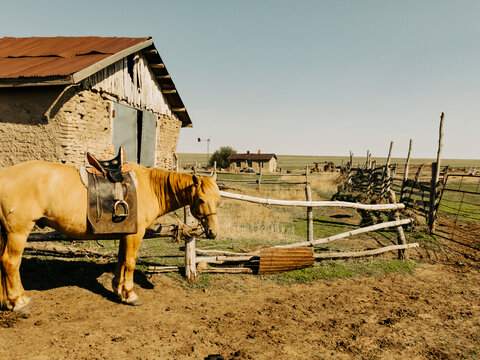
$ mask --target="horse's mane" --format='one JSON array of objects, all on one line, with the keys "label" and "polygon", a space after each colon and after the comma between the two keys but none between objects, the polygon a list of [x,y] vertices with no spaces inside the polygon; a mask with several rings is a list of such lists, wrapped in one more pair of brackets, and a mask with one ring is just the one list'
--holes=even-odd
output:
[{"label": "horse's mane", "polygon": [[191,202],[193,181],[192,175],[186,174],[181,174],[174,172],[154,168],[149,170],[149,177],[152,190],[157,197],[159,201],[160,208],[164,211],[171,211],[179,208]]}]

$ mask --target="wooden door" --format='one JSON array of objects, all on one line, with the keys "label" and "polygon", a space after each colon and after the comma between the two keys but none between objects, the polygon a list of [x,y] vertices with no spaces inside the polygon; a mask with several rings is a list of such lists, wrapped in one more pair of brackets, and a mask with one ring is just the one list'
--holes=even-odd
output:
[{"label": "wooden door", "polygon": [[153,113],[149,111],[143,110],[142,113],[141,127],[140,142],[140,151],[139,162],[143,165],[149,167],[155,166],[156,142],[156,130],[157,116]]},{"label": "wooden door", "polygon": [[124,148],[127,161],[138,162],[138,128],[137,109],[117,103],[113,103],[112,122],[112,141],[116,155],[121,145]]}]

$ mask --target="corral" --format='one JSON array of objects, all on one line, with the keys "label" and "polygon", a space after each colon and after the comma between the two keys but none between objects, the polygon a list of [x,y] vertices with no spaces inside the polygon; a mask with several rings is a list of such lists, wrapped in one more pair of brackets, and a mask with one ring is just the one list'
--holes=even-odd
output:
[{"label": "corral", "polygon": [[[422,245],[409,253],[411,260],[395,260],[396,254],[384,254],[374,259],[323,261],[315,267],[278,274],[257,276],[241,274],[203,274],[192,284],[185,283],[180,274],[147,274],[149,265],[181,266],[184,256],[177,243],[164,239],[144,239],[135,280],[146,305],[136,308],[122,306],[111,299],[110,282],[116,244],[111,241],[67,243],[79,253],[65,257],[49,257],[43,252],[29,251],[22,266],[23,283],[36,302],[35,311],[26,318],[7,312],[2,312],[0,352],[9,358],[116,358],[127,355],[142,358],[183,358],[202,359],[213,354],[221,354],[225,359],[316,358],[478,358],[480,275],[475,251],[430,235],[420,222],[415,227],[406,229],[407,240]],[[219,211],[221,234],[217,240],[201,240],[199,246],[206,249],[226,249],[237,252],[249,252],[273,245],[304,241],[307,234],[304,208],[291,209],[225,200]],[[388,220],[382,213],[340,208],[313,208],[314,236],[321,238]],[[397,243],[397,232],[386,229],[322,245],[321,252],[372,249]],[[229,184],[237,192],[262,198],[305,199],[304,186],[291,184],[246,184],[236,183]],[[321,173],[309,175],[313,201],[329,200],[337,191],[342,175],[337,173]],[[170,224],[179,218],[174,215],[161,220],[165,224]],[[279,182],[292,182],[292,177],[278,175]],[[252,175],[244,174],[243,179],[252,179]]]}]

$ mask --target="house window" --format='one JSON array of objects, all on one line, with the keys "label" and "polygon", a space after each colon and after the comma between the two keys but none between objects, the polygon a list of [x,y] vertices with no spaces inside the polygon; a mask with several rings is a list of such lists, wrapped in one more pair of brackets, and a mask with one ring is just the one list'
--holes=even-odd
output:
[{"label": "house window", "polygon": [[247,165],[249,166],[247,167],[252,167],[252,161],[248,161]]},{"label": "house window", "polygon": [[239,168],[241,167],[241,162],[240,161],[236,161],[236,167]]}]

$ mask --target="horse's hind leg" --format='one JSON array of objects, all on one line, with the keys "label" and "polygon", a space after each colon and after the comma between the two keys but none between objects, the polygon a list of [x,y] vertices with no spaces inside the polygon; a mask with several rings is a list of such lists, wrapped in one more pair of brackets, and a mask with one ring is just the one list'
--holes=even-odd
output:
[{"label": "horse's hind leg", "polygon": [[28,312],[32,305],[30,298],[26,296],[21,281],[19,270],[23,251],[27,240],[28,234],[8,232],[7,230],[6,242],[4,250],[0,260],[3,272],[2,275],[6,289],[6,307],[17,312]]},{"label": "horse's hind leg", "polygon": [[136,234],[128,235],[121,239],[118,256],[118,262],[114,277],[112,284],[114,292],[121,298],[122,302],[131,305],[141,305],[142,303],[134,291],[134,284],[133,280],[134,272],[138,250],[144,234],[144,230]]}]

